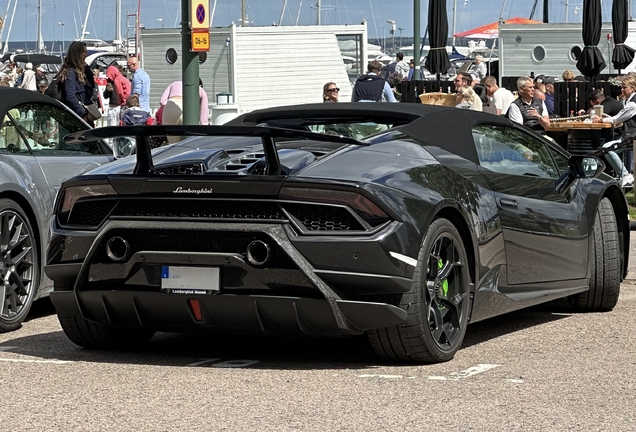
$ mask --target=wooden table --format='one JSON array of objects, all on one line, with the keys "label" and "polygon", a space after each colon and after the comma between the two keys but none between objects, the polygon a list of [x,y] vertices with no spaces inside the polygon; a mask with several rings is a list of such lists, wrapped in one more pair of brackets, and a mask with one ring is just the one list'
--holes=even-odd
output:
[{"label": "wooden table", "polygon": [[[549,126],[544,130],[550,135],[563,133],[567,133],[567,140],[566,149],[572,154],[586,154],[599,148],[606,142],[612,139],[613,132],[612,131],[615,126],[621,126],[608,123],[588,123],[581,121],[563,121],[561,122],[551,122]],[[560,142],[561,146],[565,143]],[[555,140],[559,141],[555,136]]]}]

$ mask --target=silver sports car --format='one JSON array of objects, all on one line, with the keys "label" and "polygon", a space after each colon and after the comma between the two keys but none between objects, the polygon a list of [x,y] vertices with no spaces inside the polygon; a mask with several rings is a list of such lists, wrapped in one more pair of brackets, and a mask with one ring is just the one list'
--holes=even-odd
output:
[{"label": "silver sports car", "polygon": [[0,332],[14,330],[20,327],[35,299],[48,294],[52,287],[52,282],[41,270],[44,249],[48,241],[50,221],[55,195],[63,179],[72,177],[115,159],[108,145],[102,141],[67,145],[62,138],[69,133],[86,129],[90,126],[59,102],[37,92],[0,86],[0,116],[2,123],[0,130],[0,279],[2,283],[0,301]]}]

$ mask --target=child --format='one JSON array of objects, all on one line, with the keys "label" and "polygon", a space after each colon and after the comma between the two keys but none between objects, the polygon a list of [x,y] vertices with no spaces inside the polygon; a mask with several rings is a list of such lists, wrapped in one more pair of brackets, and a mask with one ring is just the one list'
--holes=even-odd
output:
[{"label": "child", "polygon": [[126,100],[126,106],[127,108],[122,117],[120,124],[123,125],[149,125],[153,123],[153,119],[150,114],[140,108],[139,102],[139,98],[134,95],[130,95]]}]

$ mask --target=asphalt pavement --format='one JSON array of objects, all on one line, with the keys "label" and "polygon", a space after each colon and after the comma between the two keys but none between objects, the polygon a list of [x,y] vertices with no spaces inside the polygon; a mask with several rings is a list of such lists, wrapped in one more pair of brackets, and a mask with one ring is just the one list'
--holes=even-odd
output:
[{"label": "asphalt pavement", "polygon": [[5,403],[0,411],[0,421],[10,431],[182,431],[199,430],[222,431],[463,431],[636,431],[636,318],[636,231],[631,236],[631,257],[628,279],[621,286],[621,294],[615,310],[605,313],[572,313],[564,300],[523,310],[469,325],[463,346],[452,361],[434,365],[399,365],[382,363],[375,358],[364,338],[338,339],[321,338],[285,339],[233,336],[159,334],[144,348],[131,352],[112,352],[81,349],[65,338],[49,301],[38,302],[21,330],[0,335],[0,375]]},{"label": "asphalt pavement", "polygon": [[632,230],[630,236],[630,260],[628,266],[628,274],[626,279],[631,280],[636,280],[636,231]]}]

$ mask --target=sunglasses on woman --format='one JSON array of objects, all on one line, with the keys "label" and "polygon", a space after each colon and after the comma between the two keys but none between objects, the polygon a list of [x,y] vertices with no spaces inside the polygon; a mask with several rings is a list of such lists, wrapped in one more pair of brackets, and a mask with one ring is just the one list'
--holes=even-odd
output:
[{"label": "sunglasses on woman", "polygon": [[338,92],[341,90],[338,88],[331,88],[326,91],[330,92]]}]

